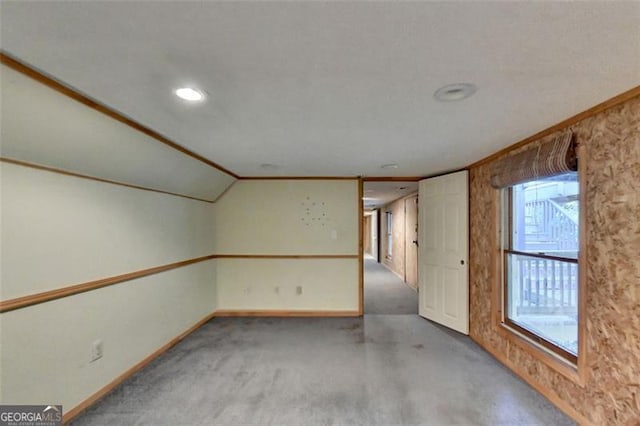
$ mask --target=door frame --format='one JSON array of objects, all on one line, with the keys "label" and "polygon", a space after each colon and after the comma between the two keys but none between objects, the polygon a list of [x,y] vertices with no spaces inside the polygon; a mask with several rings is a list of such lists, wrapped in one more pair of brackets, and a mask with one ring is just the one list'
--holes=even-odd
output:
[{"label": "door frame", "polygon": [[[418,236],[419,228],[418,230],[419,212],[418,204],[419,196],[419,192],[407,195],[403,198],[404,206],[404,236],[405,240],[404,251],[404,261],[405,265],[404,270],[404,280],[412,289],[414,287],[407,278],[409,269],[408,266],[409,254],[415,244],[416,251],[415,266],[415,289],[417,292],[418,286],[418,260],[419,262],[418,253]],[[408,215],[407,202],[415,198],[415,212],[416,210],[415,224],[407,223]],[[409,234],[408,225],[415,226],[415,240],[411,239],[411,243],[409,238],[407,238]]]},{"label": "door frame", "polygon": [[[358,244],[359,250],[358,254],[359,268],[359,299],[358,312],[359,316],[364,316],[364,202],[363,198],[364,194],[364,182],[418,182],[426,177],[419,176],[403,177],[388,177],[372,176],[370,177],[358,177],[358,237],[359,241]],[[380,261],[380,240],[381,242],[380,233],[378,230],[378,261]],[[381,218],[378,210],[378,227],[380,227]]]},{"label": "door frame", "polygon": [[[364,256],[363,252],[364,246],[363,223],[364,215],[364,201],[362,200],[364,192],[364,182],[418,182],[421,180],[445,175],[458,172],[465,170],[471,170],[467,167],[429,175],[421,176],[392,177],[386,176],[380,176],[358,177],[358,227],[359,251],[358,255],[359,267],[359,301],[358,312],[359,316],[364,316]],[[380,261],[380,255],[381,251],[379,245],[378,256],[378,261]],[[378,233],[378,244],[381,243],[380,233]],[[379,216],[378,226],[380,226],[381,219]]]}]

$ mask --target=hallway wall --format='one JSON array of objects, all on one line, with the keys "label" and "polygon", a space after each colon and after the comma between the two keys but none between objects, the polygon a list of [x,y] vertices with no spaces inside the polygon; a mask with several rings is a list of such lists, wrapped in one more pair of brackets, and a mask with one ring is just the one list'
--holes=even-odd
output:
[{"label": "hallway wall", "polygon": [[[381,263],[403,280],[405,276],[405,223],[404,200],[399,199],[381,208],[381,233],[380,237],[381,241]],[[388,215],[390,212],[392,219],[392,250],[390,255],[388,248]]]},{"label": "hallway wall", "polygon": [[371,216],[371,227],[370,231],[371,245],[371,254],[373,258],[378,259],[379,257],[379,218],[380,210],[376,209]]},{"label": "hallway wall", "polygon": [[373,256],[373,242],[372,235],[373,235],[372,228],[372,214],[364,214],[363,231],[363,247],[364,253]]},{"label": "hallway wall", "polygon": [[[406,248],[407,241],[412,241],[415,237],[414,232],[416,231],[407,227],[407,218],[405,206],[405,201],[416,196],[416,193],[412,193],[390,203],[384,206],[380,210],[380,241],[381,263],[405,282],[407,277],[406,272],[407,265]],[[392,219],[392,253],[389,257],[388,248],[388,238],[387,219],[388,213],[391,213]]]}]

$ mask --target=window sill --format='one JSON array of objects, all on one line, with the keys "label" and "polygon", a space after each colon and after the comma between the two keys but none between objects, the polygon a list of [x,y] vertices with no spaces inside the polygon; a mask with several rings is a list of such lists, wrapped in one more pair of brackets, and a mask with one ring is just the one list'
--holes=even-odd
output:
[{"label": "window sill", "polygon": [[584,373],[584,368],[580,368],[580,356],[577,365],[565,359],[521,333],[505,324],[501,322],[498,325],[498,332],[501,336],[520,348],[537,360],[543,363],[555,372],[560,374],[574,383],[581,387],[585,386],[586,381]]}]

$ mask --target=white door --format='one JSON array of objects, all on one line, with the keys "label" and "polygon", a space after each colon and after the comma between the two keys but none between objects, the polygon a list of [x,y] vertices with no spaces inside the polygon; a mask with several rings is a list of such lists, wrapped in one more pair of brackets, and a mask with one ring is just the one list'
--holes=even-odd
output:
[{"label": "white door", "polygon": [[419,314],[426,318],[468,335],[469,323],[468,254],[468,171],[463,171],[420,181],[419,186],[419,256],[418,267],[419,289]]}]

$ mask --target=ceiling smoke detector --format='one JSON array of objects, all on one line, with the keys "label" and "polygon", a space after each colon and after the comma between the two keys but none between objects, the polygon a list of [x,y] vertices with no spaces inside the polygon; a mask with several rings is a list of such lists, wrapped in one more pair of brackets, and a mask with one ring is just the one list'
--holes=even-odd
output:
[{"label": "ceiling smoke detector", "polygon": [[456,83],[444,86],[437,90],[434,94],[435,99],[445,102],[455,101],[459,101],[467,98],[473,95],[477,91],[477,87],[473,84],[467,83]]}]

